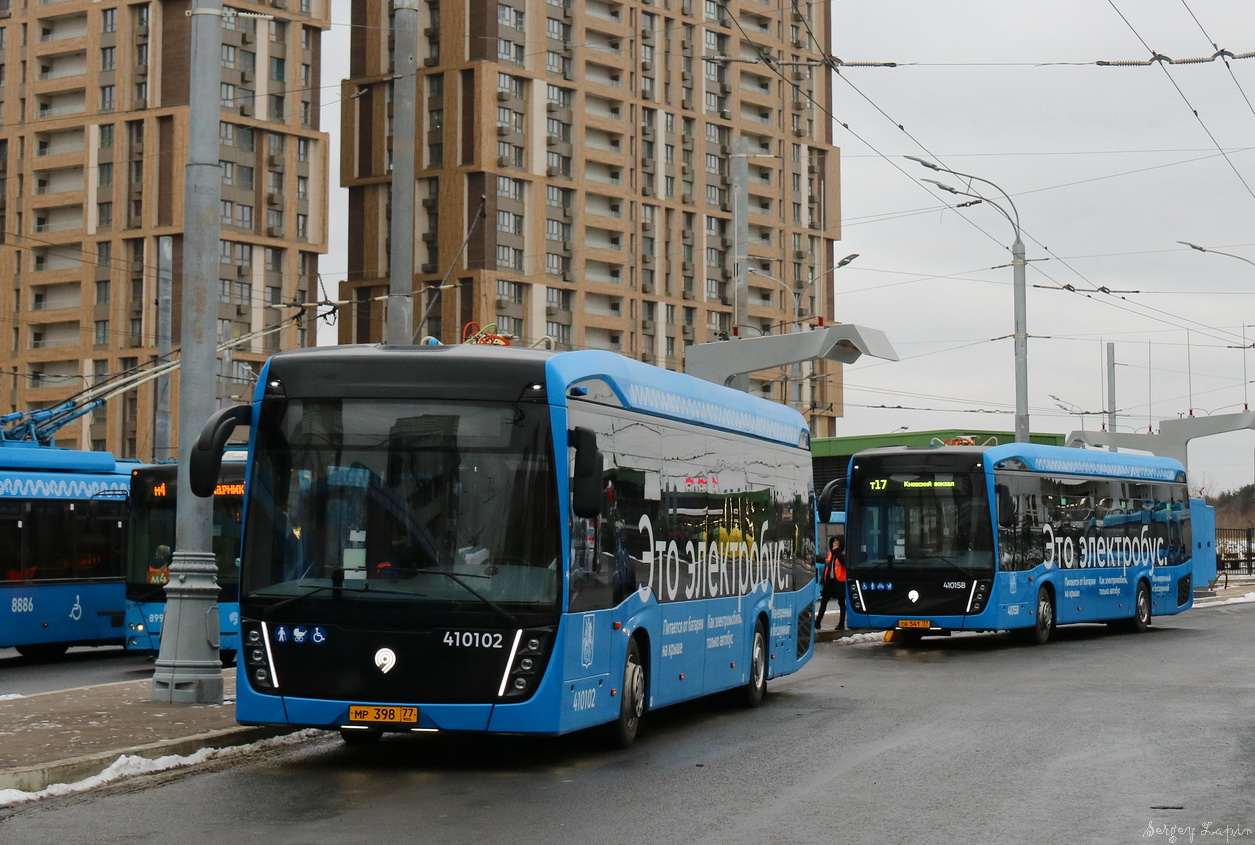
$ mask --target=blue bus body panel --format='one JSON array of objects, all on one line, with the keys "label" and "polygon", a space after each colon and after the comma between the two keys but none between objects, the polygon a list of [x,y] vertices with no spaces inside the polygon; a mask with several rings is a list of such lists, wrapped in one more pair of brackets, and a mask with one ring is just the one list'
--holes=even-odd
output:
[{"label": "blue bus body panel", "polygon": [[124,587],[120,581],[28,584],[0,582],[0,647],[8,647],[57,643],[85,644],[115,642],[121,643],[124,635]]},{"label": "blue bus body panel", "polygon": [[[154,654],[159,652],[166,602],[141,602],[126,601],[126,650]],[[220,625],[220,650],[239,651],[239,601],[218,602]]]}]

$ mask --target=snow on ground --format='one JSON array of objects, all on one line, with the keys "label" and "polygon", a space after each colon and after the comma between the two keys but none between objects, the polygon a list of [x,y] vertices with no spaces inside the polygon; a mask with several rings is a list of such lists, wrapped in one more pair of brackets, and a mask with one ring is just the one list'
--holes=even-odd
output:
[{"label": "snow on ground", "polygon": [[38,792],[27,792],[15,789],[0,789],[0,806],[25,802],[86,791],[113,782],[137,775],[148,774],[189,766],[210,760],[224,759],[247,755],[258,750],[296,744],[318,736],[324,736],[325,732],[311,729],[301,731],[248,744],[215,749],[203,748],[190,755],[171,755],[150,759],[134,755],[122,755],[101,773],[77,782],[68,784],[53,784]]}]

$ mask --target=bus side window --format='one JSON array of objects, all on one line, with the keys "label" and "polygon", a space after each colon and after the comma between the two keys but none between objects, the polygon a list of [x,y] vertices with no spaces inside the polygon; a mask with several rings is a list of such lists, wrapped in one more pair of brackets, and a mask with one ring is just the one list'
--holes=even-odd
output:
[{"label": "bus side window", "polygon": [[997,504],[997,518],[999,527],[1008,528],[1015,526],[1016,517],[1014,501],[1007,484],[996,484],[995,489]]}]

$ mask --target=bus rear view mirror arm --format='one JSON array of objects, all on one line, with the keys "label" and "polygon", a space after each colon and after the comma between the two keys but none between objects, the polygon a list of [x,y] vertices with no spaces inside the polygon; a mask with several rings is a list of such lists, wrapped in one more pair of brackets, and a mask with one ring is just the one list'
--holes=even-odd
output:
[{"label": "bus rear view mirror arm", "polygon": [[604,458],[597,448],[596,432],[586,427],[576,427],[569,432],[569,443],[576,450],[574,472],[571,480],[572,510],[577,517],[589,519],[597,517],[600,512]]},{"label": "bus rear view mirror arm", "polygon": [[218,482],[224,447],[237,426],[251,421],[251,405],[239,405],[219,410],[210,417],[189,453],[189,486],[194,495],[203,498],[211,497]]},{"label": "bus rear view mirror arm", "polygon": [[818,499],[818,518],[821,523],[826,523],[830,520],[833,508],[833,503],[838,489],[841,484],[845,483],[845,479],[834,479],[826,484]]}]

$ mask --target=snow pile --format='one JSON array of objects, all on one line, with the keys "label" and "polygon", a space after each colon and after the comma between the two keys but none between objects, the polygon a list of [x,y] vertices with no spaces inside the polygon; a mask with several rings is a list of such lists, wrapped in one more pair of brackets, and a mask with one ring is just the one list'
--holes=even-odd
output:
[{"label": "snow pile", "polygon": [[13,694],[0,694],[0,701],[17,699],[25,697],[24,695],[15,693]]},{"label": "snow pile", "polygon": [[1200,602],[1196,602],[1196,606],[1201,606],[1210,607],[1236,604],[1251,603],[1255,602],[1255,592],[1248,592],[1241,596],[1225,599],[1213,601],[1207,600]]},{"label": "snow pile", "polygon": [[278,737],[271,738],[248,744],[221,748],[203,748],[190,755],[168,755],[153,759],[132,755],[123,755],[99,774],[74,783],[66,784],[53,784],[38,792],[27,792],[15,789],[0,789],[0,806],[81,792],[133,776],[148,774],[194,765],[209,760],[227,759],[252,753],[258,750],[296,744],[318,736],[326,736],[325,732],[311,729],[307,729]]}]

